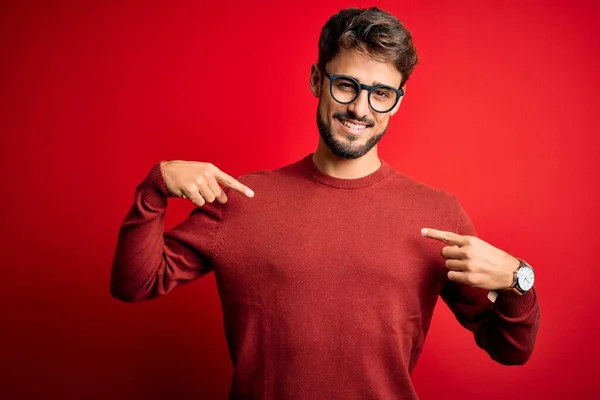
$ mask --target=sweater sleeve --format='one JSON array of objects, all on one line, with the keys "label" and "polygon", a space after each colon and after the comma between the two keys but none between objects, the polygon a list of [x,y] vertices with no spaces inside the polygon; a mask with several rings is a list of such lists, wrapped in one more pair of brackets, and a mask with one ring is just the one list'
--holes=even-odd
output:
[{"label": "sweater sleeve", "polygon": [[134,201],[120,228],[110,276],[110,292],[113,297],[126,302],[134,302],[152,299],[163,295],[212,271],[212,263],[216,255],[223,231],[225,206],[219,203],[207,204],[192,211],[188,218],[167,232],[164,231],[164,221],[169,196],[161,173],[160,164],[156,164],[135,190]]},{"label": "sweater sleeve", "polygon": [[[537,292],[535,288],[521,296],[504,293],[499,293],[495,302],[491,302],[487,296],[489,291],[460,284],[448,280],[441,292],[441,296],[461,325],[473,333],[476,344],[488,353],[491,358],[502,365],[523,365],[528,361],[534,349],[539,326],[540,310],[537,298]],[[471,219],[459,204],[459,221],[456,232],[462,235],[477,236],[476,232]]]}]

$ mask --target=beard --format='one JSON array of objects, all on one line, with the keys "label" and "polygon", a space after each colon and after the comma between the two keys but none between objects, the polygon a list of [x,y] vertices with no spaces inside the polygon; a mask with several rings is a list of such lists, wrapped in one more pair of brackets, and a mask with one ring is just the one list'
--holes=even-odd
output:
[{"label": "beard", "polygon": [[[381,139],[388,129],[386,125],[381,132],[374,135],[367,140],[365,144],[359,146],[354,144],[353,142],[360,139],[349,135],[347,137],[347,142],[336,139],[330,126],[322,119],[320,112],[320,103],[317,109],[317,124],[320,135],[325,144],[335,156],[345,159],[356,159],[361,157],[368,153]],[[374,123],[364,118],[360,119],[351,113],[335,112],[333,118],[342,118],[364,122],[368,124],[368,129],[373,127]]]}]

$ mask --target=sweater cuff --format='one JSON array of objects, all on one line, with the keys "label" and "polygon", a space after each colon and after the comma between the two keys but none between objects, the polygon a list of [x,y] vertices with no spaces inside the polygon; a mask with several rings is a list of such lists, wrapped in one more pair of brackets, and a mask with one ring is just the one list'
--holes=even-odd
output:
[{"label": "sweater cuff", "polygon": [[140,184],[138,187],[138,191],[140,192],[142,200],[155,208],[164,208],[167,204],[167,200],[169,196],[159,162],[152,167],[152,168],[144,180]]},{"label": "sweater cuff", "polygon": [[523,295],[514,295],[506,293],[499,293],[495,303],[496,308],[499,312],[507,317],[518,317],[527,315],[534,309],[537,302],[537,295],[534,288]]}]

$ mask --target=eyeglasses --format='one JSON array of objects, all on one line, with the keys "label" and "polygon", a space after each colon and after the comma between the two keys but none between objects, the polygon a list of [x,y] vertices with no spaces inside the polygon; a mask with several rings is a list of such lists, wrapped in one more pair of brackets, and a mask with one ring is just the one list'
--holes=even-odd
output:
[{"label": "eyeglasses", "polygon": [[333,99],[340,104],[349,104],[358,98],[362,90],[368,90],[368,101],[370,106],[375,112],[384,113],[391,111],[399,101],[400,97],[404,95],[404,91],[387,85],[377,85],[373,86],[362,84],[352,77],[344,75],[330,75],[327,71],[323,71],[330,81],[330,92]]}]

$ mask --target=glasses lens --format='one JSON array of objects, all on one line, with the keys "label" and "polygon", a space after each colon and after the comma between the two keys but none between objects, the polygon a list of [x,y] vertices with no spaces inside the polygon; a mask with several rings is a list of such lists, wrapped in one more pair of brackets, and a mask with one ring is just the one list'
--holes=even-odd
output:
[{"label": "glasses lens", "polygon": [[352,101],[356,98],[358,89],[357,83],[349,79],[343,78],[337,78],[332,81],[331,91],[333,98],[337,101],[341,103],[348,103]]},{"label": "glasses lens", "polygon": [[372,108],[377,111],[381,112],[385,112],[390,110],[396,103],[398,95],[396,91],[389,87],[377,87],[371,92],[370,99],[370,103]]}]

